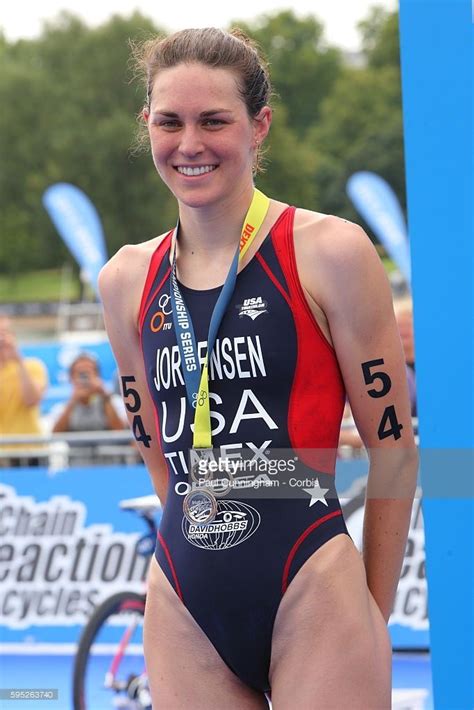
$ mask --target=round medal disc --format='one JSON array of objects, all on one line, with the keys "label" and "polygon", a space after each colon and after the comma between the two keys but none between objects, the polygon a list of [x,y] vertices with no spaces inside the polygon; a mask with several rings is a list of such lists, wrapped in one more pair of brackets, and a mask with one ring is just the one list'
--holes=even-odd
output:
[{"label": "round medal disc", "polygon": [[212,473],[208,467],[203,467],[201,462],[204,459],[200,459],[200,460],[196,462],[190,467],[190,471],[192,480],[196,483],[200,483],[202,481],[207,481],[212,477]]},{"label": "round medal disc", "polygon": [[191,490],[185,497],[183,503],[183,511],[185,516],[189,522],[195,525],[206,525],[213,521],[217,513],[217,502],[214,496],[206,490]]},{"label": "round medal disc", "polygon": [[217,498],[225,496],[231,490],[233,483],[233,475],[229,472],[227,472],[227,483],[224,483],[220,489],[216,489],[218,483],[222,484],[223,479],[222,478],[215,480],[211,481],[212,495]]}]

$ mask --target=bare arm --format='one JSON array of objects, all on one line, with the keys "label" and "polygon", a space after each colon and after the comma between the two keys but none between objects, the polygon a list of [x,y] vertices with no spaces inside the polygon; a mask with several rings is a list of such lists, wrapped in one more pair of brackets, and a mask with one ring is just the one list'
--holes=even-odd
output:
[{"label": "bare arm", "polygon": [[369,587],[387,622],[392,609],[404,556],[417,475],[418,460],[411,423],[410,405],[403,352],[393,310],[390,287],[382,264],[370,240],[359,226],[329,216],[324,231],[320,230],[317,248],[317,267],[314,275],[316,287],[312,294],[325,313],[356,425],[369,454],[370,461],[363,533],[363,555]]},{"label": "bare arm", "polygon": [[70,431],[70,417],[75,405],[75,401],[71,398],[64,406],[64,407],[57,418],[52,428],[53,433],[58,433]]},{"label": "bare arm", "polygon": [[111,400],[110,395],[106,395],[104,399],[104,410],[107,422],[108,429],[113,430],[123,430],[125,426],[124,422],[116,410]]},{"label": "bare arm", "polygon": [[44,366],[40,367],[39,361],[35,364],[31,363],[31,370],[28,366],[17,347],[14,336],[10,333],[6,333],[3,337],[2,345],[5,351],[10,354],[11,359],[15,360],[18,364],[21,392],[23,403],[26,407],[32,407],[40,403],[44,394],[47,384],[47,376]]},{"label": "bare arm", "polygon": [[103,269],[99,278],[99,286],[103,304],[105,325],[118,367],[121,379],[128,420],[137,441],[137,447],[151,476],[155,490],[163,505],[166,499],[167,485],[167,466],[161,450],[155,424],[154,407],[148,389],[139,339],[138,326],[138,313],[142,287],[145,280],[148,262],[141,247],[128,246],[121,249],[116,255]]},{"label": "bare arm", "polygon": [[20,356],[18,361],[19,365],[20,380],[22,396],[24,404],[29,407],[34,406],[40,403],[44,394],[46,387],[46,377],[44,376],[40,381],[33,376],[29,371],[24,361]]}]

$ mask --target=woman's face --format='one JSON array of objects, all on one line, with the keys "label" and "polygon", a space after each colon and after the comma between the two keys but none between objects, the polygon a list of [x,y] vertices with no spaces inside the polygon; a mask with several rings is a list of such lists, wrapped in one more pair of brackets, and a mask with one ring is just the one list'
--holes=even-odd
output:
[{"label": "woman's face", "polygon": [[85,387],[97,379],[99,374],[96,363],[88,358],[79,358],[72,366],[70,376],[73,385]]},{"label": "woman's face", "polygon": [[221,68],[212,68],[199,63],[178,65],[160,72],[153,86],[150,110],[143,113],[148,125],[151,147],[154,163],[162,179],[180,202],[191,207],[203,207],[248,189],[252,182],[252,174],[256,145],[262,142],[268,132],[271,120],[271,110],[266,106],[254,120],[250,118],[238,89],[236,74],[230,70]]}]

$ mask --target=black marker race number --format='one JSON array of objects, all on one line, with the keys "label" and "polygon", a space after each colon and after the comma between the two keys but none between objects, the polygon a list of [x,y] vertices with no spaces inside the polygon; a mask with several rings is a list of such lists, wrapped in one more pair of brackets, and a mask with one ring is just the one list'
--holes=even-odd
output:
[{"label": "black marker race number", "polygon": [[372,372],[371,368],[384,364],[384,359],[375,359],[377,360],[367,361],[361,365],[364,377],[364,380],[367,385],[372,384],[377,380],[380,380],[381,384],[381,389],[373,389],[367,390],[369,395],[372,397],[377,398],[384,396],[391,390],[391,380],[389,376],[386,372],[379,370]]},{"label": "black marker race number", "polygon": [[401,436],[401,430],[403,429],[403,425],[398,422],[394,405],[391,405],[386,407],[382,416],[378,429],[378,436],[380,440],[393,436],[397,441]]},{"label": "black marker race number", "polygon": [[[361,363],[365,384],[370,385],[377,381],[380,386],[377,388],[367,389],[368,395],[374,398],[379,398],[385,396],[391,390],[392,384],[391,380],[388,374],[380,369],[374,369],[379,367],[384,364],[384,360],[381,358]],[[379,441],[392,436],[397,440],[401,437],[401,431],[404,427],[398,421],[394,405],[389,405],[384,410],[377,432]]]},{"label": "black marker race number", "polygon": [[134,413],[138,412],[141,406],[141,400],[138,391],[132,387],[128,387],[128,382],[136,382],[135,377],[131,376],[121,376],[123,396],[125,399],[130,396],[133,398],[133,404],[125,402],[126,407],[129,412]]},{"label": "black marker race number", "polygon": [[[134,436],[137,441],[142,443],[146,448],[150,448],[151,436],[147,434],[141,416],[137,414],[141,406],[141,399],[138,391],[134,388],[129,386],[129,383],[133,383],[136,381],[134,376],[121,376],[123,396],[125,401],[126,409],[134,415],[131,428]],[[131,397],[132,401],[127,403],[127,397]]]}]

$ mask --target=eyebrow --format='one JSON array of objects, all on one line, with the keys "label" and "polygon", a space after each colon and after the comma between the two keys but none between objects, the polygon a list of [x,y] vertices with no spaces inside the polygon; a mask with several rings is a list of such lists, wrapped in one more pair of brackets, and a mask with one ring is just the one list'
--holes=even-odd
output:
[{"label": "eyebrow", "polygon": [[[217,114],[228,113],[232,113],[229,109],[220,108],[219,109],[215,109],[201,112],[199,115],[202,119],[203,118],[209,117]],[[179,118],[179,114],[173,112],[162,110],[153,111],[153,115],[159,115],[164,116],[170,118]]]}]

